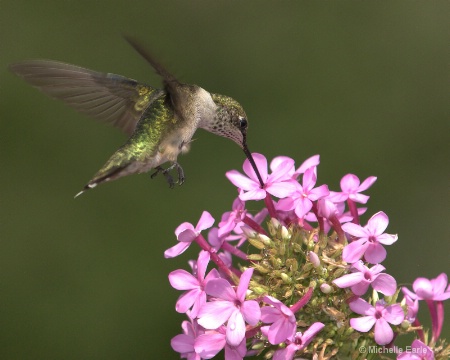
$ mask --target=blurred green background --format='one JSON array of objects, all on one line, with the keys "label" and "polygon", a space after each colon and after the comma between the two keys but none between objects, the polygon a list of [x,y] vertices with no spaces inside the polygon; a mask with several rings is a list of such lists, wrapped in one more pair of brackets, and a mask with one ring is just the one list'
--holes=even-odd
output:
[{"label": "blurred green background", "polygon": [[[449,273],[449,102],[448,1],[380,1],[300,2],[250,1],[39,1],[0,1],[0,124],[1,128],[0,299],[0,359],[178,359],[170,347],[170,339],[180,332],[183,317],[173,310],[179,293],[171,288],[166,277],[171,270],[187,266],[187,260],[196,256],[196,248],[176,259],[164,260],[162,251],[175,244],[174,228],[184,221],[196,223],[203,209],[210,211],[217,220],[229,209],[237,192],[223,174],[230,169],[241,169],[244,156],[234,143],[199,130],[190,153],[179,159],[187,175],[187,182],[171,191],[161,176],[151,181],[147,175],[133,176],[97,188],[74,201],[73,197],[124,140],[124,135],[49,99],[6,70],[9,63],[30,58],[55,59],[106,72],[113,72],[159,86],[160,81],[148,66],[121,37],[122,33],[134,35],[146,43],[164,64],[183,81],[197,84],[210,91],[233,96],[244,106],[250,121],[249,148],[270,158],[281,154],[295,158],[297,165],[312,154],[320,154],[319,181],[338,191],[340,178],[351,171],[362,179],[375,174],[379,179],[367,193],[371,196],[367,217],[382,209],[390,217],[389,233],[399,233],[399,242],[388,248],[387,269],[400,283],[409,284],[418,276],[434,277],[444,271]],[[250,203],[250,210],[260,209],[259,203]],[[450,337],[449,325],[443,335]]]}]

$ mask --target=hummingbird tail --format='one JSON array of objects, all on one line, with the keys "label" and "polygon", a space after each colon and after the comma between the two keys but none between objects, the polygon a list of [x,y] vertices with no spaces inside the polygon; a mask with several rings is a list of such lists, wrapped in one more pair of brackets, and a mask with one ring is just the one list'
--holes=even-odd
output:
[{"label": "hummingbird tail", "polygon": [[95,188],[98,185],[104,182],[110,181],[122,176],[121,173],[127,166],[120,166],[109,170],[107,173],[103,173],[102,175],[98,176],[98,174],[91,180],[84,187],[80,192],[76,194],[74,198],[76,198],[88,190]]},{"label": "hummingbird tail", "polygon": [[90,189],[92,189],[97,186],[98,183],[96,182],[94,183],[90,183],[84,186],[84,188],[74,196],[74,200],[76,198],[85,192]]}]

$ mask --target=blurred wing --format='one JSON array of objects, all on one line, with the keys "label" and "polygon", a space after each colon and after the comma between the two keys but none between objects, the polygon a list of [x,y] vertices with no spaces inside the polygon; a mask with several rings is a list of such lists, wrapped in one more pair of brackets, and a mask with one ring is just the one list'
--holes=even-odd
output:
[{"label": "blurred wing", "polygon": [[97,72],[80,67],[60,62],[48,60],[32,60],[10,65],[10,70],[29,83],[53,98],[60,99],[80,112],[86,114],[106,123],[113,125],[129,135],[133,133],[137,123],[143,112],[156,98],[162,95],[164,91],[139,83],[134,80],[115,74]]}]

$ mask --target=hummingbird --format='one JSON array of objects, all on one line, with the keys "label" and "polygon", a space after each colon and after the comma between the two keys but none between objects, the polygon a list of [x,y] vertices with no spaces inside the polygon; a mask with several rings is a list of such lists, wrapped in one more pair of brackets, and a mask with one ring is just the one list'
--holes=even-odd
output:
[{"label": "hummingbird", "polygon": [[[185,174],[177,160],[179,153],[184,154],[189,150],[194,133],[200,128],[233,141],[241,147],[256,173],[262,186],[263,182],[246,143],[248,121],[244,109],[237,101],[230,97],[209,92],[199,86],[183,83],[170,73],[147,51],[133,38],[125,35],[125,40],[151,65],[156,73],[162,78],[163,88],[159,89],[126,77],[110,73],[102,73],[62,62],[50,60],[32,60],[11,64],[9,69],[30,84],[53,98],[61,100],[77,110],[105,123],[115,126],[128,136],[128,140],[113,154],[93,177],[75,197],[100,184],[133,174],[147,172],[154,169],[153,177],[159,173],[164,175],[171,188],[177,183],[181,185],[185,180]],[[178,178],[176,183],[170,173],[174,168],[177,172]],[[162,168],[164,163],[169,163],[168,167]]]}]

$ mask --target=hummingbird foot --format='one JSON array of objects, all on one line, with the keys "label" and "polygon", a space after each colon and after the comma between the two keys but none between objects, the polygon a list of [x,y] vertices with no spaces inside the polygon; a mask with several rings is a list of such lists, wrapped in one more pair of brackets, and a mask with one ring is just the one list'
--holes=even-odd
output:
[{"label": "hummingbird foot", "polygon": [[169,171],[171,170],[170,168],[166,169],[165,169],[160,166],[158,166],[154,168],[156,171],[150,176],[151,178],[152,179],[158,175],[160,173],[162,173],[166,179],[166,180],[168,183],[170,188],[173,188],[175,183],[174,179],[173,178],[170,174]]},{"label": "hummingbird foot", "polygon": [[178,184],[181,185],[185,182],[185,178],[184,171],[180,164],[179,164],[176,162],[175,161],[171,167],[175,167],[177,169],[178,177]]},{"label": "hummingbird foot", "polygon": [[160,166],[155,167],[155,172],[149,176],[153,179],[157,174],[162,173],[166,179],[168,183],[170,188],[174,187],[175,182],[173,178],[170,174],[170,170],[171,171],[175,168],[176,168],[178,175],[178,184],[181,185],[184,183],[185,179],[184,172],[181,166],[176,162],[173,163],[173,164],[166,169],[165,169]]}]

